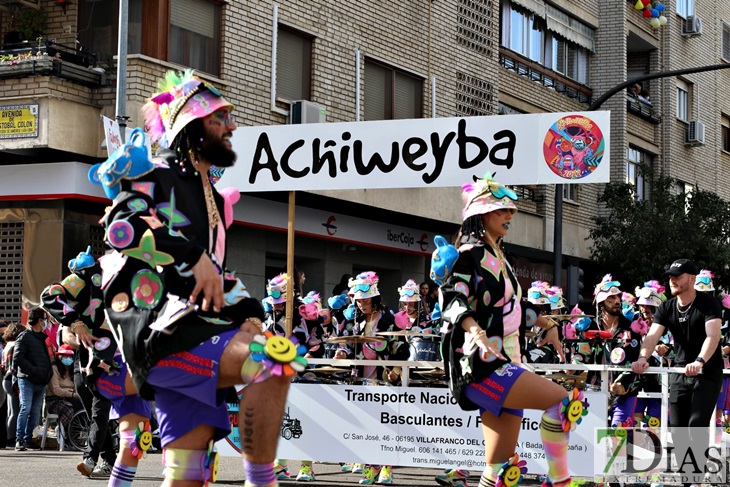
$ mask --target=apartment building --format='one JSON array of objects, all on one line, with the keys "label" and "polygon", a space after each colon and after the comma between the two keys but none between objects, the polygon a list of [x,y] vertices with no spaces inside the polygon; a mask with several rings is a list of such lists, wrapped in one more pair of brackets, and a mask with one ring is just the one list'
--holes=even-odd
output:
[{"label": "apartment building", "polygon": [[[131,127],[142,124],[140,108],[166,70],[193,67],[235,103],[239,125],[274,125],[318,121],[335,122],[436,117],[498,116],[502,114],[585,111],[608,90],[632,77],[730,61],[730,4],[719,0],[665,0],[666,24],[655,30],[629,0],[443,0],[353,1],[309,0],[224,2],[212,0],[129,0],[126,112]],[[45,285],[62,277],[67,261],[90,243],[97,254],[103,251],[103,233],[98,221],[109,201],[85,180],[89,165],[106,157],[101,116],[115,117],[118,0],[0,1],[0,253],[0,316],[15,319],[22,303],[34,303]],[[315,289],[327,297],[342,275],[373,269],[379,273],[385,301],[395,305],[397,287],[410,278],[425,278],[434,234],[453,236],[459,228],[461,203],[458,188],[320,190],[296,192],[297,216],[295,266],[306,274],[305,291]],[[730,96],[727,89],[730,73],[723,70],[641,82],[649,98],[621,91],[600,106],[611,111],[611,179],[634,183],[638,199],[649,196],[638,163],[679,178],[684,192],[701,186],[730,199]],[[230,240],[229,267],[241,273],[254,294],[263,297],[265,280],[285,267],[287,192],[261,193],[252,188],[239,202]],[[521,199],[508,244],[523,286],[536,279],[552,281],[556,186],[516,187]],[[578,293],[578,269],[585,271],[583,297],[589,297],[593,280],[588,237],[602,185],[562,185],[562,282],[575,299]]]}]

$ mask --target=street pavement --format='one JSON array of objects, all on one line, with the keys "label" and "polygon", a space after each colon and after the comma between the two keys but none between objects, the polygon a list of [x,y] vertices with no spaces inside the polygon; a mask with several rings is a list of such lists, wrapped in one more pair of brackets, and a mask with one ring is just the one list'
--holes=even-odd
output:
[{"label": "street pavement", "polygon": [[[77,473],[76,464],[82,460],[81,452],[59,452],[54,450],[17,452],[11,449],[0,449],[0,487],[105,487],[108,479],[88,479]],[[304,485],[315,487],[356,486],[361,475],[341,472],[339,464],[326,464],[314,463],[316,481],[305,483],[289,480],[281,481],[280,487]],[[442,472],[441,470],[423,468],[395,467],[394,472],[394,485],[425,487],[436,487],[434,476]],[[162,485],[162,478],[161,454],[149,454],[146,459],[141,460],[134,483],[134,487],[149,487]],[[218,481],[214,485],[243,485],[244,479],[241,459],[236,457],[221,457]],[[290,461],[290,469],[295,479],[300,462]],[[478,485],[478,481],[471,481],[470,486]]]}]

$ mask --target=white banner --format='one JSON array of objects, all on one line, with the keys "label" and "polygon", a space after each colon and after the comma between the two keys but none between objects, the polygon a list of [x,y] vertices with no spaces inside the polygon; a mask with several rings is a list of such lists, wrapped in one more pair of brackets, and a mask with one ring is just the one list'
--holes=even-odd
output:
[{"label": "white banner", "polygon": [[[435,248],[433,243],[434,233],[416,229],[385,223],[304,207],[297,207],[295,226],[297,234],[355,244],[361,244],[384,249],[392,249],[424,255],[430,255]],[[286,230],[288,223],[288,204],[242,195],[239,202],[234,206],[234,221],[250,224],[261,228]]]},{"label": "white banner", "polygon": [[102,115],[102,119],[105,133],[107,153],[110,155],[114,153],[122,144],[120,130],[118,122]]},{"label": "white banner", "polygon": [[[436,468],[459,468],[483,470],[485,463],[479,411],[462,411],[446,388],[356,386],[294,383],[290,390],[277,453],[278,458],[327,462],[351,462]],[[573,476],[593,477],[595,427],[605,427],[606,396],[598,392],[586,392],[590,406],[589,413],[571,434],[569,448],[569,467]],[[547,465],[539,429],[542,411],[526,410],[516,452],[526,461],[529,473],[547,473]],[[222,455],[240,455],[240,439],[238,428],[234,427],[230,436],[216,444]],[[237,425],[238,405],[228,404],[232,422]]]},{"label": "white banner", "polygon": [[443,187],[457,186],[488,173],[496,173],[496,180],[505,185],[572,183],[600,183],[609,182],[610,112],[569,112],[456,118],[442,118],[243,127],[233,133],[232,144],[239,156],[235,167],[227,169],[221,181],[221,186],[233,186],[243,192],[330,189],[376,188]]}]

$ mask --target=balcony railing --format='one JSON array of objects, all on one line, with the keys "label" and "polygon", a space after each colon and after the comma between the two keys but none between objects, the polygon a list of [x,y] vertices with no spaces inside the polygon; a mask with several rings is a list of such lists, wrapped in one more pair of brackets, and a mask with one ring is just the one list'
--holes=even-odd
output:
[{"label": "balcony railing", "polygon": [[504,48],[500,48],[500,63],[502,67],[514,71],[519,75],[525,77],[557,92],[574,99],[581,103],[588,104],[592,103],[592,89],[584,85],[580,84],[560,75],[560,74],[545,67],[514,52]]},{"label": "balcony railing", "polygon": [[103,70],[88,67],[96,63],[96,59],[94,55],[55,43],[47,42],[35,46],[24,43],[10,46],[0,51],[0,79],[21,78],[32,76],[53,76],[86,86],[93,87],[98,87],[106,85],[106,76]]},{"label": "balcony railing", "polygon": [[647,120],[656,125],[661,124],[662,119],[660,112],[653,107],[650,103],[640,100],[631,96],[627,95],[627,111]]}]

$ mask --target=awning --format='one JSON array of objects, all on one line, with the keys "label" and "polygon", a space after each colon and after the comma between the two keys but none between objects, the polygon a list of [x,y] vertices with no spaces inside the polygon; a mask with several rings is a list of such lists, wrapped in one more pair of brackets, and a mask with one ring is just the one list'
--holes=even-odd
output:
[{"label": "awning", "polygon": [[544,3],[540,0],[510,0],[515,4],[523,7],[527,9],[532,12],[539,17],[544,19],[546,14],[546,7]]},{"label": "awning", "polygon": [[595,53],[594,30],[589,26],[572,17],[560,10],[550,5],[545,5],[547,29],[563,37],[567,40],[572,42]]}]

